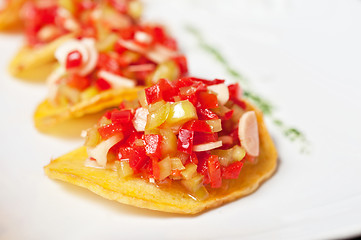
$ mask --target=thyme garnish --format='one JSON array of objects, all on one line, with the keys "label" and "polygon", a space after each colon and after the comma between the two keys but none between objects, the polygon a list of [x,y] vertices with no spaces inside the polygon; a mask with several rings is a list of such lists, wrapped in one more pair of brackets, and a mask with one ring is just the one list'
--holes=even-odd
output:
[{"label": "thyme garnish", "polygon": [[274,106],[270,102],[259,95],[253,91],[249,89],[247,79],[230,65],[223,55],[214,47],[205,41],[203,37],[197,29],[193,27],[188,25],[185,29],[192,34],[198,41],[200,47],[214,57],[223,67],[228,74],[236,80],[242,83],[243,90],[244,96],[257,106],[263,113],[263,114],[271,119],[273,124],[281,131],[286,138],[293,142],[297,141],[301,143],[300,151],[303,153],[309,153],[309,143],[304,134],[299,130],[293,127],[286,125],[283,121],[279,119],[274,116]]}]

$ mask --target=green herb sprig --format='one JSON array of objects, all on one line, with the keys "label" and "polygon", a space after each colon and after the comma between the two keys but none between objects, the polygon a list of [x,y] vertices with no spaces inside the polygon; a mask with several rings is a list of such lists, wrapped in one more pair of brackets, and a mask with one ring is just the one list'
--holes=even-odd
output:
[{"label": "green herb sprig", "polygon": [[301,143],[300,151],[303,153],[309,153],[309,142],[305,136],[301,131],[294,127],[289,126],[279,119],[274,116],[274,111],[275,107],[267,100],[260,96],[260,95],[249,89],[247,79],[230,65],[224,56],[214,47],[205,41],[203,37],[197,29],[191,26],[186,26],[186,30],[192,34],[198,41],[200,47],[215,58],[223,67],[228,74],[236,80],[242,83],[243,91],[244,96],[250,100],[253,103],[262,111],[264,115],[271,119],[273,124],[281,131],[286,138],[293,142],[297,141]]}]

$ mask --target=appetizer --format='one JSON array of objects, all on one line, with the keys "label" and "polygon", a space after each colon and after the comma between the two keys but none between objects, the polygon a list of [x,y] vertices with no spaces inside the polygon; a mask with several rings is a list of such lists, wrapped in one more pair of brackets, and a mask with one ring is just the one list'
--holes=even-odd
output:
[{"label": "appetizer", "polygon": [[20,10],[22,6],[26,0],[3,0],[0,5],[0,30],[11,30],[15,29],[21,25]]},{"label": "appetizer", "polygon": [[277,164],[277,152],[262,119],[262,113],[242,98],[242,91],[238,84],[225,85],[224,80],[215,79],[211,81],[189,77],[184,77],[174,81],[161,79],[155,84],[138,92],[139,99],[132,102],[124,102],[116,109],[107,112],[92,129],[87,130],[84,146],[50,162],[44,169],[48,176],[86,188],[105,198],[138,207],[173,213],[194,214],[213,208],[251,193],[274,172]]},{"label": "appetizer", "polygon": [[107,108],[117,106],[123,100],[132,100],[137,98],[137,92],[145,86],[153,84],[160,78],[166,78],[173,80],[188,74],[186,58],[179,53],[176,41],[168,35],[162,26],[147,24],[140,25],[136,24],[117,32],[113,32],[101,40],[92,37],[72,38],[62,43],[55,51],[55,57],[58,62],[58,66],[49,76],[47,80],[48,88],[48,98],[39,105],[34,115],[35,125],[38,129],[45,129],[59,122],[69,118],[78,117],[91,113],[95,113]]},{"label": "appetizer", "polygon": [[[138,22],[142,11],[142,7],[139,1],[135,0],[114,1],[112,0],[101,1],[89,0],[50,0],[46,1],[36,0],[32,0],[25,3],[21,10],[22,21],[24,26],[25,38],[25,44],[19,51],[10,63],[9,70],[14,76],[29,79],[37,78],[43,80],[53,70],[55,63],[54,52],[63,43],[71,38],[81,38],[88,37],[95,38],[99,41],[103,41],[111,32],[118,32]],[[7,10],[11,12],[10,7],[20,1],[11,1]],[[18,14],[19,11],[12,11],[13,14]]]}]

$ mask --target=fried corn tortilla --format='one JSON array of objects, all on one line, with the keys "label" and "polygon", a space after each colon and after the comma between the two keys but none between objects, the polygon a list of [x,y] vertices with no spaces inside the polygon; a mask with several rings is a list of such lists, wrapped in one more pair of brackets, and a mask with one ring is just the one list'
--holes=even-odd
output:
[{"label": "fried corn tortilla", "polygon": [[105,198],[138,207],[172,213],[189,214],[196,214],[211,208],[216,207],[251,193],[257,189],[261,183],[270,177],[275,171],[277,164],[277,151],[263,121],[261,112],[248,105],[249,110],[254,110],[256,111],[259,128],[260,144],[260,154],[256,163],[247,163],[243,168],[238,179],[228,180],[224,180],[224,186],[228,185],[228,188],[214,189],[208,189],[210,197],[205,200],[201,201],[196,200],[189,196],[183,188],[176,184],[172,183],[172,187],[159,187],[154,184],[145,181],[139,178],[128,178],[122,179],[118,177],[117,172],[109,169],[97,169],[84,166],[84,161],[88,158],[86,148],[82,147],[59,158],[51,161],[49,165],[45,166],[45,173],[51,178],[68,182],[86,188],[95,193]]},{"label": "fried corn tortilla", "polygon": [[71,33],[60,37],[46,45],[38,47],[33,47],[25,46],[21,48],[15,56],[10,63],[9,67],[9,71],[13,76],[25,79],[32,80],[36,77],[38,79],[45,80],[50,73],[57,65],[56,60],[54,56],[55,51],[61,44],[70,39],[75,35]]},{"label": "fried corn tortilla", "polygon": [[102,110],[106,109],[110,107],[115,107],[119,105],[123,100],[133,100],[137,98],[137,92],[143,88],[141,87],[137,87],[133,88],[114,89],[102,92],[91,98],[86,100],[81,101],[74,105],[53,106],[48,100],[46,100],[39,104],[35,112],[34,117],[35,126],[40,130],[45,130],[52,126],[56,125],[58,123],[71,118],[76,118],[81,117],[87,114],[96,113]]},{"label": "fried corn tortilla", "polygon": [[16,28],[21,26],[22,24],[21,22],[20,11],[22,7],[25,2],[25,0],[10,0],[5,3],[6,4],[7,4],[3,10],[0,10],[0,30],[11,30],[16,29]]}]

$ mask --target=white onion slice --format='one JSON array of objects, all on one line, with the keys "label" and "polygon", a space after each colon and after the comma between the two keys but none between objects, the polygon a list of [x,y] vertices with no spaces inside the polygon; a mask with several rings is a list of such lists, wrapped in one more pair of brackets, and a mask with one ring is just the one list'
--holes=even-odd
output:
[{"label": "white onion slice", "polygon": [[136,72],[147,71],[151,71],[155,69],[155,68],[154,64],[141,64],[137,65],[130,65],[127,69],[131,72]]},{"label": "white onion slice", "polygon": [[148,109],[141,107],[136,110],[133,120],[133,125],[134,127],[138,132],[145,131],[145,127],[147,122],[147,117],[149,113]]},{"label": "white onion slice", "polygon": [[149,59],[157,63],[161,63],[166,61],[177,55],[177,53],[161,45],[157,44],[158,45],[155,45],[153,49],[148,51],[146,54]]},{"label": "white onion slice", "polygon": [[208,89],[215,93],[216,93],[218,101],[223,105],[229,100],[229,91],[227,85],[223,83],[219,84],[208,86]]},{"label": "white onion slice", "polygon": [[134,87],[136,84],[134,80],[128,78],[122,77],[113,73],[104,70],[100,70],[98,74],[98,77],[102,78],[108,82],[112,87],[112,88],[129,87]]},{"label": "white onion slice", "polygon": [[95,160],[91,160],[90,158],[87,158],[84,163],[84,166],[87,167],[95,168],[99,168],[103,169],[105,167],[100,166]]},{"label": "white onion slice", "polygon": [[59,87],[59,81],[61,78],[66,72],[64,67],[60,66],[57,68],[48,76],[47,81],[48,93],[48,97],[49,101],[54,102],[55,102]]},{"label": "white onion slice", "polygon": [[140,53],[144,53],[144,48],[141,47],[132,41],[122,40],[124,39],[119,39],[118,42],[120,45],[129,50],[134,51]]},{"label": "white onion slice", "polygon": [[81,40],[81,41],[84,47],[85,46],[89,57],[88,58],[86,62],[83,58],[83,63],[78,72],[79,75],[84,76],[88,75],[89,73],[93,71],[97,64],[98,60],[98,52],[95,45],[95,40],[92,38],[85,38]]},{"label": "white onion slice", "polygon": [[238,133],[241,144],[244,148],[248,154],[255,157],[259,155],[259,137],[258,128],[257,117],[254,111],[248,111],[242,115],[239,121],[239,126]]},{"label": "white onion slice", "polygon": [[87,148],[87,150],[88,156],[93,158],[96,159],[97,164],[102,167],[105,168],[107,161],[107,154],[110,148],[112,147],[121,140],[120,136],[118,135],[116,135],[100,143],[96,146],[93,148]]},{"label": "white onion slice", "polygon": [[199,152],[211,150],[222,146],[222,141],[217,141],[215,142],[211,142],[203,144],[195,145],[193,147],[193,151],[195,152]]}]

